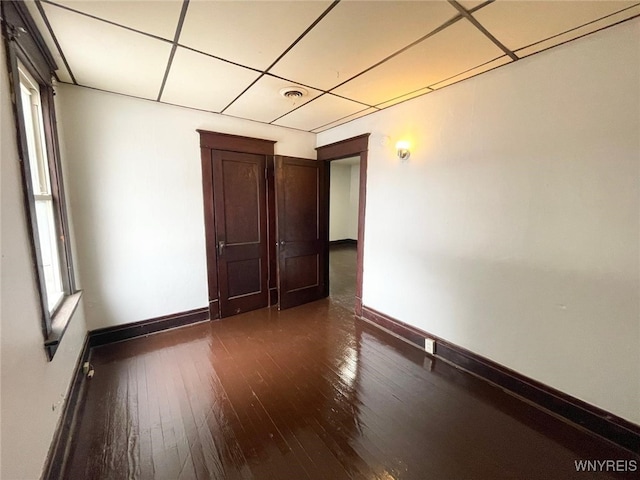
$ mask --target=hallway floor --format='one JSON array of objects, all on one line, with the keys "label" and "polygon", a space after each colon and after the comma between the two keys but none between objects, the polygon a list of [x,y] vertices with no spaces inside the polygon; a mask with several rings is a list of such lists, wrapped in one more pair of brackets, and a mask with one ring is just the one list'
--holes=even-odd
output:
[{"label": "hallway floor", "polygon": [[71,444],[64,479],[223,479],[332,480],[349,479],[388,480],[539,479],[632,478],[603,473],[577,473],[574,461],[588,459],[628,459],[637,457],[581,431],[480,380],[443,363],[355,318],[349,311],[329,298],[288,310],[262,309],[215,322],[208,322],[93,349],[91,360],[96,376],[87,382]]},{"label": "hallway floor", "polygon": [[331,245],[330,250],[329,275],[330,289],[330,297],[333,302],[344,307],[350,311],[354,312],[355,302],[356,272],[356,257],[357,249],[356,245]]}]

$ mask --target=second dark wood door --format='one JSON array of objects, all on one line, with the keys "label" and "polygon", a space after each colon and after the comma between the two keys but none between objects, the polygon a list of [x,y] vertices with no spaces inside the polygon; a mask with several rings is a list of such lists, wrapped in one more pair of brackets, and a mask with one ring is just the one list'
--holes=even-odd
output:
[{"label": "second dark wood door", "polygon": [[325,162],[289,157],[276,156],[275,160],[277,236],[278,240],[278,275],[279,309],[285,309],[328,296],[327,272],[328,228],[328,195]]},{"label": "second dark wood door", "polygon": [[220,309],[221,318],[268,306],[268,293],[267,218],[265,188],[265,155],[260,155],[212,150],[216,250]]}]

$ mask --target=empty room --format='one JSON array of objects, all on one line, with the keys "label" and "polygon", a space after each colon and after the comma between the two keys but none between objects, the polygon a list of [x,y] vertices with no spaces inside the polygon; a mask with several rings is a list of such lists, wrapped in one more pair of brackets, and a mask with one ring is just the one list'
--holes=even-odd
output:
[{"label": "empty room", "polygon": [[1,97],[0,476],[3,480],[97,479],[390,480],[609,479],[638,478],[640,470],[640,1],[382,0],[2,0]]}]

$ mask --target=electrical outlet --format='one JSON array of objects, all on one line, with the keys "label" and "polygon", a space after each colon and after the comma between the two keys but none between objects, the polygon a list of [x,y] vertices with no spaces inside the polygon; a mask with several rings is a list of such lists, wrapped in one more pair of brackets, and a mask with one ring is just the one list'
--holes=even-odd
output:
[{"label": "electrical outlet", "polygon": [[436,347],[435,340],[427,338],[426,340],[425,338],[425,349],[426,353],[431,354],[435,354],[435,349]]},{"label": "electrical outlet", "polygon": [[83,372],[86,377],[91,378],[94,376],[95,372],[93,367],[89,362],[85,362],[83,365]]}]

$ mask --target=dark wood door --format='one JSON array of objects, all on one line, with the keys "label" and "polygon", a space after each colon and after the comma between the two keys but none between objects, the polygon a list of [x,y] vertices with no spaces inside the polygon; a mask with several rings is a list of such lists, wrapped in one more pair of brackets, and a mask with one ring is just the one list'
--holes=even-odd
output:
[{"label": "dark wood door", "polygon": [[328,186],[325,162],[288,157],[276,156],[275,161],[278,268],[279,309],[284,309],[319,299],[328,296],[328,264],[325,260],[328,254]]},{"label": "dark wood door", "polygon": [[268,282],[267,223],[265,183],[265,156],[261,155],[212,150],[216,253],[220,309],[221,318],[268,306]]}]

